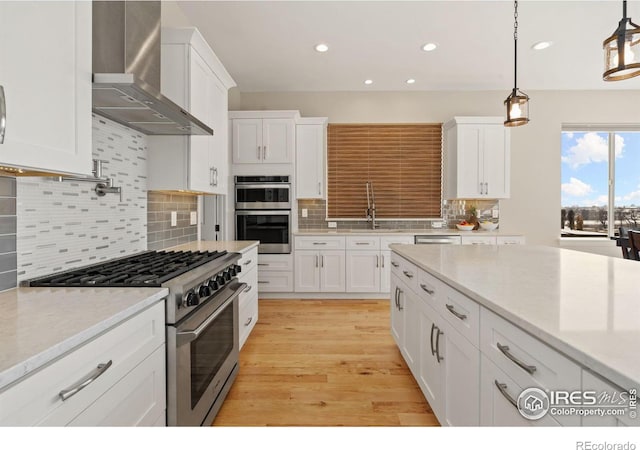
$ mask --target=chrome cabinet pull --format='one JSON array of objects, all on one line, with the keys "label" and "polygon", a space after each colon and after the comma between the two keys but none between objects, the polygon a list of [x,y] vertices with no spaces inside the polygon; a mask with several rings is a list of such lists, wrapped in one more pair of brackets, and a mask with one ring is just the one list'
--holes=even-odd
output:
[{"label": "chrome cabinet pull", "polygon": [[215,166],[214,168],[214,186],[217,187],[218,185],[218,170]]},{"label": "chrome cabinet pull", "polygon": [[381,255],[381,267],[384,268],[385,266],[385,260],[384,255]]},{"label": "chrome cabinet pull", "polygon": [[399,289],[398,298],[398,307],[399,311],[402,311],[404,309],[401,303],[400,298],[400,297],[404,292],[403,290],[398,288]]},{"label": "chrome cabinet pull", "polygon": [[4,142],[6,127],[6,121],[7,117],[6,110],[6,100],[3,86],[0,86],[0,144],[3,144]]},{"label": "chrome cabinet pull", "polygon": [[479,184],[480,195],[484,194],[483,193],[483,184],[481,181]]},{"label": "chrome cabinet pull", "polygon": [[379,268],[380,267],[379,262],[379,255],[376,255],[376,268]]},{"label": "chrome cabinet pull", "polygon": [[264,281],[260,280],[259,279],[258,284],[268,284],[271,282],[269,281]]},{"label": "chrome cabinet pull", "polygon": [[460,313],[456,311],[455,310],[454,305],[446,304],[446,308],[455,316],[461,320],[463,320],[467,319],[467,315],[465,314]]},{"label": "chrome cabinet pull", "polygon": [[246,289],[244,291],[245,293],[251,291],[253,286],[252,285],[248,285]]},{"label": "chrome cabinet pull", "polygon": [[267,145],[263,146],[263,160],[266,160],[267,158],[267,146],[265,146]]},{"label": "chrome cabinet pull", "polygon": [[210,186],[214,186],[214,168],[212,167],[210,167]]},{"label": "chrome cabinet pull", "polygon": [[246,265],[244,266],[251,264],[252,262],[252,260],[250,259],[243,263],[243,265]]},{"label": "chrome cabinet pull", "polygon": [[320,196],[322,192],[321,191],[321,182],[318,182],[318,193]]},{"label": "chrome cabinet pull", "polygon": [[436,328],[435,323],[432,323],[432,325],[430,335],[430,344],[431,352],[432,356],[434,356],[436,351],[435,350],[433,339],[433,335],[434,331]]},{"label": "chrome cabinet pull", "polygon": [[485,195],[488,195],[489,193],[488,186],[488,182],[485,182]]},{"label": "chrome cabinet pull", "polygon": [[502,344],[498,343],[497,344],[498,349],[509,359],[524,370],[530,374],[533,374],[537,369],[537,367],[532,365],[528,365],[514,356],[509,352],[509,346],[505,345],[500,345]]},{"label": "chrome cabinet pull", "polygon": [[437,331],[436,340],[436,354],[437,362],[440,363],[444,358],[440,356],[439,350],[440,336],[444,334],[438,327],[436,327]]},{"label": "chrome cabinet pull", "polygon": [[498,382],[498,380],[494,380],[494,382],[496,386],[500,392],[516,409],[518,409],[516,400],[511,397],[507,391],[507,384]]},{"label": "chrome cabinet pull", "polygon": [[106,363],[101,363],[90,373],[83,379],[67,389],[61,390],[59,393],[59,397],[64,401],[65,401],[73,396],[93,382],[99,377],[106,372],[106,371],[112,364],[112,360],[110,360]]},{"label": "chrome cabinet pull", "polygon": [[252,321],[252,317],[248,317],[250,318],[244,323],[244,327],[245,326],[251,325],[250,324]]},{"label": "chrome cabinet pull", "polygon": [[327,245],[327,242],[313,242],[313,245]]},{"label": "chrome cabinet pull", "polygon": [[315,267],[318,268],[319,266],[318,259],[318,255],[315,255]]},{"label": "chrome cabinet pull", "polygon": [[399,266],[399,264],[392,260],[391,263],[393,267],[398,268]]},{"label": "chrome cabinet pull", "polygon": [[413,278],[413,274],[412,273],[407,271],[403,271],[404,275],[409,278]]},{"label": "chrome cabinet pull", "polygon": [[324,255],[320,255],[321,265],[322,269],[324,266]]},{"label": "chrome cabinet pull", "polygon": [[435,290],[431,290],[424,284],[420,284],[420,287],[426,292],[430,295],[433,295],[435,292]]},{"label": "chrome cabinet pull", "polygon": [[356,242],[356,245],[368,245],[368,242]]},{"label": "chrome cabinet pull", "polygon": [[261,159],[261,146],[257,146],[257,159]]}]

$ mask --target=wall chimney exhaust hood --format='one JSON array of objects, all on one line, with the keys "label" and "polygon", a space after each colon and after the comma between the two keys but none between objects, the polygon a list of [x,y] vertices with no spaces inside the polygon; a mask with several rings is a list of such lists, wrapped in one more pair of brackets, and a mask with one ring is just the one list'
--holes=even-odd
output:
[{"label": "wall chimney exhaust hood", "polygon": [[93,99],[92,108],[95,113],[148,135],[213,135],[213,130],[166,97],[160,93],[161,50],[160,46],[161,12],[161,1],[93,1]]}]

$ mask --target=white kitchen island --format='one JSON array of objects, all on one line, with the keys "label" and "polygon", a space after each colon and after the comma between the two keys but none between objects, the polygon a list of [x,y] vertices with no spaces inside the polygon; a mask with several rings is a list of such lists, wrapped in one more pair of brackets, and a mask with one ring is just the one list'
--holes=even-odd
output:
[{"label": "white kitchen island", "polygon": [[[577,415],[548,415],[538,420],[524,419],[513,403],[524,388],[537,387],[547,391],[632,391],[640,386],[640,360],[637,349],[640,342],[640,293],[637,286],[640,266],[638,262],[556,248],[536,246],[439,246],[393,245],[391,291],[392,333],[419,384],[442,424],[457,425],[639,425],[629,409],[623,416],[589,417]],[[585,410],[586,399],[581,399],[580,404],[569,405]]]}]

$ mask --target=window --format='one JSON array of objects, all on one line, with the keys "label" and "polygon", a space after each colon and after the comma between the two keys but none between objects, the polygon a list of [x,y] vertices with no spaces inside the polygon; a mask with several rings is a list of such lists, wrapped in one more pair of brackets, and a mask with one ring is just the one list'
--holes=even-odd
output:
[{"label": "window", "polygon": [[420,219],[441,218],[442,137],[442,124],[328,124],[327,161],[328,190],[327,217],[335,219],[365,219],[367,204],[366,182],[371,183],[375,194],[376,208],[376,217],[382,219]]},{"label": "window", "polygon": [[561,182],[561,236],[566,237],[607,237],[617,235],[619,227],[631,227],[635,228],[640,226],[640,132],[601,128],[605,131],[570,129],[564,129],[562,133]]}]

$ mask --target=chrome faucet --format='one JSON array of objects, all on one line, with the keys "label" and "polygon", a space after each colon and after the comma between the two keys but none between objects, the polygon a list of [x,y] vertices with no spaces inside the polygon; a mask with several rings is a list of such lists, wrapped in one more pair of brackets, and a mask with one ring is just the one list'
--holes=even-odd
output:
[{"label": "chrome faucet", "polygon": [[[376,222],[376,215],[375,196],[372,183],[366,182],[367,203],[367,207],[366,214],[367,222],[371,222],[371,229],[376,229],[380,226]],[[368,191],[371,190],[371,193]]]},{"label": "chrome faucet", "polygon": [[103,176],[102,169],[102,163],[107,161],[97,159],[93,159],[92,177],[70,177],[64,176],[56,177],[58,181],[94,182],[97,183],[94,190],[97,195],[101,197],[109,193],[115,193],[120,195],[120,202],[122,202],[122,188],[113,186],[114,180],[110,177]]}]

